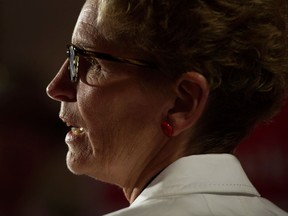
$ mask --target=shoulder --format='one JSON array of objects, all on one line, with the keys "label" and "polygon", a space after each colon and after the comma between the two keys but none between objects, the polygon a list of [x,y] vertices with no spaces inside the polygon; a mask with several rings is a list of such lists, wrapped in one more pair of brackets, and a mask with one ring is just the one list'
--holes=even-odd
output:
[{"label": "shoulder", "polygon": [[158,215],[165,216],[204,216],[241,216],[288,216],[288,214],[269,201],[260,197],[251,197],[235,195],[211,194],[189,194],[186,195],[147,200],[134,206],[133,205],[127,208],[111,213],[105,216],[154,216]]},{"label": "shoulder", "polygon": [[233,155],[203,155],[201,156],[193,156],[180,159],[168,167],[153,180],[149,185],[137,198],[130,207],[124,209],[107,215],[108,216],[159,216],[189,216],[245,216],[288,216],[288,214],[283,211],[267,200],[261,197],[248,179],[239,162]]},{"label": "shoulder", "polygon": [[156,199],[152,199],[146,200],[136,205],[133,205],[127,208],[109,214],[106,216],[136,216],[134,215],[141,216],[153,216],[157,215],[166,216],[173,216],[198,215],[196,216],[206,215],[204,216],[210,215],[209,208],[208,210],[206,204],[207,203],[203,202],[203,198],[201,194],[193,196],[192,200],[190,195],[186,196],[177,196],[165,197]]}]

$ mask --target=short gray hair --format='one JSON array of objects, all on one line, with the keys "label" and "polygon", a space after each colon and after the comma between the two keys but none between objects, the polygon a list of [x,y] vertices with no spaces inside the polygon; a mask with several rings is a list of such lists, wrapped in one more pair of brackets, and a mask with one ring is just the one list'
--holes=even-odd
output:
[{"label": "short gray hair", "polygon": [[203,152],[224,151],[231,151],[235,146],[257,122],[271,118],[279,108],[287,91],[288,75],[287,9],[287,0],[247,0],[243,1],[235,0],[105,0],[98,0],[98,15],[97,22],[99,31],[108,41],[120,40],[130,46],[138,48],[151,53],[167,76],[176,77],[185,72],[193,70],[202,74],[207,78],[211,92],[206,110],[199,122],[198,127],[196,142],[201,142]]}]

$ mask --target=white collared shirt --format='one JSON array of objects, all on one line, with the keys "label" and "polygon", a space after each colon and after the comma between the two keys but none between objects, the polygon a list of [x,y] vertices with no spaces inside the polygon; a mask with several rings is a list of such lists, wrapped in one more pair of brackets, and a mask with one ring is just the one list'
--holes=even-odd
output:
[{"label": "white collared shirt", "polygon": [[288,214],[267,200],[261,197],[257,191],[248,179],[239,162],[233,155],[227,154],[207,154],[203,155],[195,155],[181,158],[173,163],[160,173],[137,198],[129,207],[106,215],[109,216],[189,216],[283,216],[288,216]]}]

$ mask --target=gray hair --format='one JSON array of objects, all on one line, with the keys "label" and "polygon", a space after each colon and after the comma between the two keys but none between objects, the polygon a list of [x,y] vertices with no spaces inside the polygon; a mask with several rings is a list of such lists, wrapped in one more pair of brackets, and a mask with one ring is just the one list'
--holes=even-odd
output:
[{"label": "gray hair", "polygon": [[107,40],[118,41],[150,53],[155,59],[164,73],[160,76],[167,76],[175,78],[181,74],[191,70],[196,71],[204,75],[208,81],[211,92],[207,108],[199,122],[195,142],[201,142],[202,152],[225,151],[231,151],[256,123],[271,118],[279,109],[287,90],[288,76],[287,7],[287,0],[249,0],[243,1],[233,0],[130,0],[98,0],[97,23],[98,30]]}]

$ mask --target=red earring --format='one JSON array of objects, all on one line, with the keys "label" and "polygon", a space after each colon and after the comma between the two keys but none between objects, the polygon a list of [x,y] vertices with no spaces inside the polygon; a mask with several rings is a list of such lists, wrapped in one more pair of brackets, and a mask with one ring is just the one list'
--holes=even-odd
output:
[{"label": "red earring", "polygon": [[161,127],[164,133],[167,137],[172,137],[174,130],[173,132],[173,127],[168,122],[164,121],[161,125]]}]

